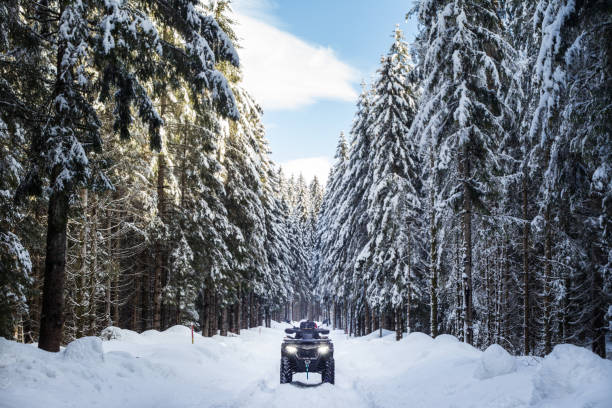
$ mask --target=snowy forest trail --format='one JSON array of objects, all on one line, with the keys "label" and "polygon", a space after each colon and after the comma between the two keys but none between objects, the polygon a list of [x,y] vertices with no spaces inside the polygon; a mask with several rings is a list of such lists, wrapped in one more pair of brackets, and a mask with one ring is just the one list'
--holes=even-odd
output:
[{"label": "snowy forest trail", "polygon": [[273,328],[244,329],[240,336],[206,338],[196,335],[192,346],[188,327],[176,326],[163,332],[149,331],[139,334],[128,330],[114,329],[116,340],[104,341],[90,337],[71,342],[61,353],[48,353],[32,346],[0,339],[0,407],[180,407],[184,408],[301,407],[541,407],[609,407],[612,400],[612,362],[601,359],[586,349],[568,345],[558,346],[547,358],[511,357],[500,349],[482,352],[447,335],[438,336],[435,340],[422,333],[414,333],[396,343],[394,333],[385,331],[381,339],[376,332],[362,338],[349,338],[340,330],[331,333],[335,345],[336,385],[320,384],[320,376],[312,373],[308,381],[303,373],[295,375],[293,384],[279,385],[279,357],[284,325],[273,323]]}]

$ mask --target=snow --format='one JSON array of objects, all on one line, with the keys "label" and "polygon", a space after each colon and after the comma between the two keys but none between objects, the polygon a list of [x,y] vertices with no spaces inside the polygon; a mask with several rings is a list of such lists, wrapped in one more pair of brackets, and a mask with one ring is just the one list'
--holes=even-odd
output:
[{"label": "snow", "polygon": [[67,360],[73,361],[81,364],[88,363],[96,364],[104,361],[104,353],[101,339],[97,337],[82,337],[68,344],[63,353],[63,357]]},{"label": "snow", "polygon": [[[586,349],[567,345],[558,346],[544,359],[511,356],[497,344],[482,352],[446,334],[433,339],[423,333],[413,333],[396,343],[394,332],[384,330],[381,338],[378,331],[361,338],[350,338],[341,331],[331,331],[335,346],[336,385],[320,384],[320,375],[295,375],[293,384],[279,385],[279,348],[286,325],[273,322],[273,327],[242,330],[240,336],[205,338],[196,333],[193,346],[189,327],[175,326],[163,332],[151,330],[141,334],[114,327],[103,330],[103,338],[87,337],[74,341],[59,353],[48,353],[33,346],[0,339],[0,407],[93,407],[114,406],[137,407],[326,407],[580,407],[612,407],[612,362],[598,357]],[[473,373],[484,367],[489,375],[478,379]]]},{"label": "snow", "polygon": [[567,344],[555,346],[551,353],[544,360],[534,380],[533,402],[543,407],[553,407],[560,408],[602,406],[602,402],[607,401],[606,406],[612,406],[610,396],[612,392],[612,362],[602,359],[587,349]]},{"label": "snow", "polygon": [[492,344],[481,354],[480,362],[474,375],[479,379],[486,379],[508,374],[512,373],[516,371],[516,362],[515,357],[511,356],[504,348],[497,344]]}]

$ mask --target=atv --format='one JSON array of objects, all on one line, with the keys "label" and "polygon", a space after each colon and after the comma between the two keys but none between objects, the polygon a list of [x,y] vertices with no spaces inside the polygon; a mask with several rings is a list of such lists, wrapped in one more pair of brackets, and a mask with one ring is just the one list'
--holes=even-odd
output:
[{"label": "atv", "polygon": [[283,384],[292,382],[293,374],[299,372],[306,372],[308,379],[308,374],[312,372],[320,373],[322,378],[322,383],[327,383],[334,384],[335,371],[333,353],[333,345],[331,340],[326,336],[321,336],[329,334],[329,330],[317,328],[315,322],[307,321],[301,323],[299,328],[296,327],[285,329],[285,333],[294,337],[286,336],[281,346],[280,383]]}]

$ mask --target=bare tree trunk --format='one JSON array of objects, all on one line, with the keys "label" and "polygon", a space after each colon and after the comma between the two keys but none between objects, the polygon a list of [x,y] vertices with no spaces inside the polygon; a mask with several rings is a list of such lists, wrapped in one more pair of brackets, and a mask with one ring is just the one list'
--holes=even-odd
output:
[{"label": "bare tree trunk", "polygon": [[[113,304],[114,308],[113,317],[113,323],[115,326],[119,326],[120,315],[119,311],[120,301],[120,267],[121,265],[119,260],[115,260],[113,264],[114,282],[114,300]],[[118,252],[120,245],[120,239],[116,238],[114,244],[114,249]]]},{"label": "bare tree trunk", "polygon": [[405,323],[407,336],[411,333],[411,281],[409,277],[407,292],[406,305],[406,321]]},{"label": "bare tree trunk", "polygon": [[112,304],[112,287],[114,271],[114,266],[112,240],[112,225],[110,212],[107,208],[106,214],[107,226],[107,239],[108,263],[107,261],[108,269],[105,271],[106,275],[105,300],[105,324],[107,327],[113,325],[111,316]]},{"label": "bare tree trunk", "polygon": [[241,329],[245,329],[245,330],[249,328],[249,299],[245,289],[243,287],[242,291],[241,312]]},{"label": "bare tree trunk", "polygon": [[529,246],[530,223],[528,222],[527,189],[526,177],[524,174],[522,182],[522,197],[523,227],[523,236],[522,240],[523,252],[523,282],[524,288],[523,311],[523,336],[524,344],[523,351],[525,355],[530,355],[530,349],[530,285],[529,262]]},{"label": "bare tree trunk", "polygon": [[401,307],[396,307],[394,310],[395,329],[396,333],[396,341],[398,341],[402,339],[402,332],[401,315],[402,315],[401,311]]},{"label": "bare tree trunk", "polygon": [[[437,261],[438,257],[437,250],[437,224],[435,204],[435,199],[433,186],[431,186],[430,191],[430,244],[430,272],[431,276],[430,287],[430,330],[431,336],[435,338],[438,334],[438,299],[437,295],[438,279]],[[430,149],[430,167],[433,172],[434,164],[433,153]]]},{"label": "bare tree trunk", "polygon": [[255,294],[251,292],[250,297],[250,327],[253,328],[258,327],[258,314],[256,304],[256,298]]},{"label": "bare tree trunk", "polygon": [[175,325],[180,325],[182,321],[181,302],[182,302],[181,295],[181,291],[177,289],[175,299],[174,322]]},{"label": "bare tree trunk", "polygon": [[87,290],[87,277],[88,273],[87,262],[87,255],[89,235],[88,202],[88,193],[87,189],[81,189],[80,194],[80,198],[82,210],[82,225],[80,230],[79,239],[80,250],[79,253],[79,271],[78,276],[79,284],[75,292],[76,302],[75,313],[76,335],[77,339],[86,335],[86,320],[85,293]]},{"label": "bare tree trunk", "polygon": [[372,307],[371,310],[371,326],[370,331],[372,334],[376,330],[377,324],[377,313],[376,308]]},{"label": "bare tree trunk", "polygon": [[332,324],[332,330],[336,330],[337,326],[338,328],[337,319],[337,303],[334,301],[332,305],[332,314],[331,318]]},{"label": "bare tree trunk", "polygon": [[[28,338],[27,342],[37,342],[40,328],[41,306],[42,299],[40,295],[42,292],[41,284],[43,283],[44,269],[44,257],[36,251],[31,254],[32,258],[32,268],[33,286],[28,298],[28,303],[30,307],[29,319],[26,321],[27,325],[26,330],[28,333]],[[41,214],[42,206],[36,205],[35,218],[36,222],[42,225],[46,225],[46,221],[43,221],[43,215]]]},{"label": "bare tree trunk", "polygon": [[544,314],[543,318],[544,324],[543,330],[544,332],[544,353],[549,354],[552,350],[552,339],[551,322],[552,318],[551,295],[551,282],[552,278],[551,274],[552,258],[551,242],[550,209],[550,204],[547,204],[544,215],[545,221],[545,239],[544,246],[545,258],[544,273],[543,296],[543,304]]},{"label": "bare tree trunk", "polygon": [[211,335],[213,336],[218,334],[219,326],[219,303],[218,296],[215,290],[213,288],[211,295],[211,299],[212,299],[210,311],[211,311],[211,315],[210,319],[211,325]]},{"label": "bare tree trunk", "polygon": [[220,335],[223,336],[227,336],[228,332],[228,312],[227,307],[225,304],[221,309],[221,324]]},{"label": "bare tree trunk", "polygon": [[355,336],[355,306],[351,304],[349,311],[350,323],[350,334],[351,336]]},{"label": "bare tree trunk", "polygon": [[487,346],[493,343],[493,337],[492,339],[493,329],[493,306],[492,291],[491,284],[492,286],[491,270],[489,262],[489,258],[488,253],[485,257],[485,271],[486,297],[485,299],[487,311],[487,320],[486,324],[487,330]]},{"label": "bare tree trunk", "polygon": [[[604,281],[600,270],[595,270],[592,282],[591,292],[592,302],[595,303],[593,309],[592,316],[590,320],[591,324],[591,329],[593,336],[591,347],[593,352],[603,358],[606,358],[606,343],[605,339],[607,329],[605,319],[606,309],[608,306],[604,301]],[[591,259],[595,261],[595,265],[602,265],[601,259],[605,259],[603,251],[593,245],[590,250],[591,254]]]},{"label": "bare tree trunk", "polygon": [[462,220],[463,236],[462,259],[463,274],[462,275],[463,297],[463,308],[464,342],[473,345],[473,313],[472,290],[472,233],[471,229],[472,225],[472,210],[471,193],[468,183],[471,177],[469,158],[467,147],[464,147],[462,158],[460,160],[460,168],[463,179],[463,209]]},{"label": "bare tree trunk", "polygon": [[287,321],[289,320],[289,307],[288,302],[285,302],[284,305],[284,320]]},{"label": "bare tree trunk", "polygon": [[233,306],[233,331],[234,333],[239,335],[240,333],[241,321],[240,323],[241,319],[240,313],[241,315],[240,299],[238,299],[238,300]]},{"label": "bare tree trunk", "polygon": [[91,250],[91,259],[90,282],[89,287],[90,291],[89,298],[89,336],[96,336],[97,310],[97,289],[98,283],[97,279],[98,275],[98,219],[97,205],[98,206],[97,196],[94,192],[92,195],[92,211],[91,218],[92,222],[91,235],[91,241],[92,245]]},{"label": "bare tree trunk", "polygon": [[[163,250],[163,243],[158,240],[155,244],[155,257],[154,280],[154,293],[153,297],[154,303],[153,307],[154,311],[153,320],[153,328],[157,330],[161,330],[161,316],[162,294],[162,288]],[[160,152],[158,156],[157,200],[158,215],[162,221],[164,220],[165,208],[165,181],[166,163],[164,153]]]},{"label": "bare tree trunk", "polygon": [[141,278],[139,274],[134,275],[134,300],[132,306],[132,314],[131,329],[135,331],[138,330],[139,312],[139,306],[141,302],[140,295],[141,297]]},{"label": "bare tree trunk", "polygon": [[456,283],[455,316],[457,337],[463,341],[464,337],[464,333],[461,319],[462,303],[462,284],[460,263],[459,246],[459,233],[457,233],[455,239],[455,247],[454,262],[455,270],[457,274],[455,278]]},{"label": "bare tree trunk", "polygon": [[256,310],[257,322],[256,327],[258,327],[262,325],[263,319],[263,309],[261,306],[260,301],[257,297],[256,300]]},{"label": "bare tree trunk", "polygon": [[[60,350],[64,320],[63,310],[64,304],[65,261],[66,251],[66,239],[69,203],[69,193],[61,191],[51,193],[49,200],[45,268],[39,342],[38,347],[47,351],[56,352]],[[59,174],[59,166],[53,172],[53,183]]]},{"label": "bare tree trunk", "polygon": [[510,295],[510,257],[509,253],[510,242],[506,236],[506,243],[504,253],[504,267],[503,290],[503,303],[502,301],[503,308],[501,318],[501,335],[503,338],[507,338],[508,328],[508,322],[507,317],[509,309],[508,307],[509,303]]},{"label": "bare tree trunk", "polygon": [[210,328],[211,323],[210,319],[211,297],[210,291],[208,284],[204,290],[203,297],[203,309],[202,313],[203,317],[202,322],[202,337],[211,337]]},{"label": "bare tree trunk", "polygon": [[[141,290],[142,288],[141,297],[141,323],[141,330],[143,331],[151,329],[151,316],[150,312],[151,298],[152,291],[151,290],[151,278],[150,273],[145,273],[144,271],[150,271],[150,266],[147,258],[143,262],[145,266],[141,275]],[[143,254],[143,257],[146,257],[146,254]]]},{"label": "bare tree trunk", "polygon": [[364,335],[370,334],[371,330],[371,313],[369,305],[367,301],[365,301],[364,310]]},{"label": "bare tree trunk", "polygon": [[343,305],[344,319],[344,329],[345,333],[350,335],[349,318],[349,310],[348,306],[345,301]]}]

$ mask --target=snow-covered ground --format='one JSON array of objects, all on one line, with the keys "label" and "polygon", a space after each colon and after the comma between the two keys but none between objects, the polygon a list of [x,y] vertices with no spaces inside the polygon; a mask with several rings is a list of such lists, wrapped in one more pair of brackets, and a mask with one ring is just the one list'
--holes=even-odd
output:
[{"label": "snow-covered ground", "polygon": [[279,360],[284,324],[274,324],[272,329],[243,330],[240,336],[206,338],[196,335],[192,346],[189,328],[176,326],[163,332],[149,331],[139,334],[126,330],[114,329],[118,339],[106,341],[91,337],[78,340],[70,344],[61,353],[48,353],[34,347],[0,339],[0,407],[147,407],[215,408],[262,407],[351,407],[503,407],[612,408],[612,361],[602,359],[585,349],[569,345],[558,346],[544,359],[509,356],[499,345],[482,352],[462,343],[452,336],[441,335],[434,340],[422,333],[413,333],[398,343],[388,331],[381,339],[377,332],[365,337],[348,339],[341,331],[331,332],[335,344],[336,385],[319,385],[320,375],[295,375],[293,384],[279,385]]}]

